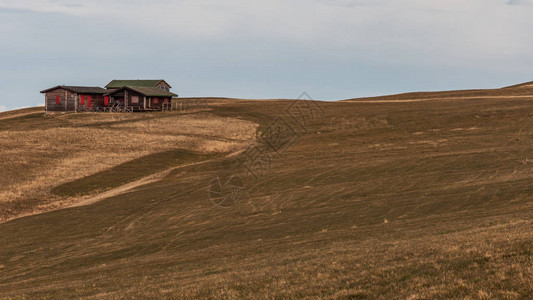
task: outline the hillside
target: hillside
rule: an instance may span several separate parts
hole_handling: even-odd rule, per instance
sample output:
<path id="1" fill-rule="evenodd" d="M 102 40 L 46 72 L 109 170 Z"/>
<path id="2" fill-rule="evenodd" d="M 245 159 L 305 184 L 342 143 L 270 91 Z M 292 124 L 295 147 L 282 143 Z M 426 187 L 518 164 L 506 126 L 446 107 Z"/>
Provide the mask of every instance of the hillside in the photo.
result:
<path id="1" fill-rule="evenodd" d="M 38 114 L 0 120 L 0 131 L 4 152 L 2 162 L 10 175 L 52 169 L 64 175 L 59 158 L 70 152 L 70 164 L 83 159 L 74 155 L 81 150 L 106 148 L 108 153 L 120 149 L 130 156 L 115 160 L 110 168 L 91 159 L 80 163 L 85 171 L 68 170 L 76 180 L 65 180 L 55 177 L 47 188 L 37 189 L 39 198 L 54 195 L 71 204 L 73 195 L 95 196 L 102 177 L 120 178 L 140 171 L 127 182 L 171 168 L 168 174 L 89 205 L 70 207 L 0 223 L 0 298 L 60 298 L 81 297 L 104 298 L 316 298 L 528 298 L 533 292 L 533 94 L 522 88 L 412 94 L 309 104 L 287 100 L 253 101 L 220 100 L 205 111 L 183 114 L 101 115 L 83 114 L 48 117 Z M 30 179 L 10 179 L 1 185 L 22 195 L 9 203 L 26 203 L 25 191 L 33 189 Z M 156 158 L 144 165 L 135 159 L 168 151 L 174 155 Z M 36 156 L 29 145 L 43 145 Z M 127 142 L 114 142 L 117 136 L 128 136 Z M 9 161 L 18 156 L 26 165 Z"/>
<path id="2" fill-rule="evenodd" d="M 374 97 L 357 98 L 344 100 L 342 101 L 348 101 L 352 102 L 357 101 L 397 101 L 446 100 L 461 100 L 492 99 L 515 98 L 533 98 L 533 85 L 530 81 L 529 83 L 525 83 L 497 89 L 484 89 L 462 90 L 458 90 L 434 92 L 416 92 Z"/>
<path id="3" fill-rule="evenodd" d="M 8 176 L 0 177 L 0 222 L 19 216 L 32 214 L 63 207 L 83 201 L 98 193 L 167 169 L 171 166 L 195 162 L 206 158 L 233 152 L 245 147 L 255 135 L 256 124 L 240 120 L 217 117 L 211 114 L 209 110 L 180 113 L 114 114 L 66 114 L 44 115 L 42 108 L 0 113 L 0 145 L 2 149 L 0 169 L 7 170 Z M 182 161 L 178 156 L 184 151 L 192 152 Z"/>
<path id="4" fill-rule="evenodd" d="M 507 89 L 523 88 L 527 88 L 529 89 L 533 88 L 533 81 L 529 82 L 519 84 L 506 87 L 504 88 Z"/>

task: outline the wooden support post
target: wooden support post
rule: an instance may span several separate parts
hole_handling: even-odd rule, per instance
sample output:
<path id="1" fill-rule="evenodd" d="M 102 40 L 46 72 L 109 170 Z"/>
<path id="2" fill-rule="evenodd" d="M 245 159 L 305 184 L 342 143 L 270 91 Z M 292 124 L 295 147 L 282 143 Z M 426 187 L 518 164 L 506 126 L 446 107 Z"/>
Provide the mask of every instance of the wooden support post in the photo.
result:
<path id="1" fill-rule="evenodd" d="M 143 96 L 143 109 L 146 110 L 146 96 Z"/>
<path id="2" fill-rule="evenodd" d="M 76 94 L 74 101 L 75 101 L 75 112 L 78 112 L 78 102 L 79 94 Z"/>
<path id="3" fill-rule="evenodd" d="M 124 110 L 128 109 L 127 108 L 128 94 L 128 90 L 126 89 L 124 89 Z"/>
<path id="4" fill-rule="evenodd" d="M 65 111 L 69 110 L 68 109 L 67 104 L 68 100 L 67 102 L 68 98 L 68 93 L 65 89 Z"/>

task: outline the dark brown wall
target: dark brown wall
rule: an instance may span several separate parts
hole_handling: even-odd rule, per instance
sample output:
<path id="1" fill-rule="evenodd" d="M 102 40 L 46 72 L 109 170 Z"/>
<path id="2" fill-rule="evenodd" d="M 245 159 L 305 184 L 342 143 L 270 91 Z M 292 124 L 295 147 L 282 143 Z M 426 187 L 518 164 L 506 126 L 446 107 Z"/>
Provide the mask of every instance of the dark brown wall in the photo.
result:
<path id="1" fill-rule="evenodd" d="M 143 103 L 143 96 L 135 92 L 131 91 L 128 90 L 128 106 L 134 106 L 142 108 L 144 104 Z M 133 97 L 137 97 L 138 101 L 137 103 L 133 103 L 132 101 Z"/>
<path id="2" fill-rule="evenodd" d="M 143 107 L 143 96 L 134 92 L 129 91 L 128 94 L 128 106 L 137 106 L 142 109 Z M 165 97 L 146 97 L 146 107 L 152 109 L 161 109 L 163 105 Z M 134 96 L 138 96 L 139 100 L 138 104 L 136 104 L 132 103 L 132 97 Z M 155 98 L 159 99 L 158 100 L 158 104 L 154 102 Z M 170 97 L 167 97 L 169 103 L 171 102 Z"/>
<path id="3" fill-rule="evenodd" d="M 83 94 L 81 95 L 84 95 L 84 105 L 81 105 L 81 97 L 78 97 L 82 94 L 77 96 L 78 107 L 88 107 L 87 104 L 87 96 L 91 95 L 91 108 L 101 107 L 105 107 L 104 102 L 104 96 L 100 94 Z"/>
<path id="4" fill-rule="evenodd" d="M 135 92 L 128 90 L 127 91 L 127 103 L 128 107 L 133 106 L 137 106 L 141 108 L 143 107 L 143 96 Z M 123 90 L 118 92 L 117 92 L 110 95 L 110 97 L 112 97 L 115 99 L 124 98 L 125 96 L 125 91 Z M 132 103 L 132 99 L 134 95 L 138 97 L 138 103 Z M 114 103 L 112 101 L 114 100 L 110 99 L 110 103 Z"/>
<path id="5" fill-rule="evenodd" d="M 164 103 L 164 99 L 167 98 L 170 105 L 171 101 L 171 97 L 151 97 L 151 104 L 150 108 L 155 109 L 162 109 Z M 154 103 L 155 98 L 159 99 L 158 100 L 158 104 Z M 148 104 L 148 99 L 147 102 Z"/>
<path id="6" fill-rule="evenodd" d="M 143 109 L 144 105 L 144 96 L 140 94 L 133 91 L 128 90 L 127 93 L 128 94 L 127 99 L 127 103 L 128 107 L 135 106 L 141 109 Z M 146 108 L 149 109 L 161 109 L 163 105 L 165 97 L 158 97 L 158 104 L 154 103 L 154 98 L 156 97 L 146 97 Z M 110 95 L 116 99 L 124 97 L 124 91 L 119 91 L 121 92 L 117 92 Z M 138 103 L 133 103 L 132 100 L 134 96 L 138 96 Z M 171 97 L 166 97 L 168 100 L 169 105 L 171 102 Z M 110 104 L 112 100 L 110 98 Z"/>
<path id="7" fill-rule="evenodd" d="M 75 102 L 74 101 L 76 94 L 61 88 L 59 88 L 45 93 L 45 103 L 47 111 L 74 111 Z M 56 104 L 56 97 L 58 94 L 60 97 L 60 104 Z"/>
<path id="8" fill-rule="evenodd" d="M 85 98 L 84 105 L 81 105 L 81 99 L 79 94 L 60 88 L 47 92 L 45 95 L 46 98 L 45 103 L 47 111 L 75 111 L 76 107 L 76 101 L 78 107 L 87 107 L 87 96 L 91 95 L 91 108 L 100 107 L 104 107 L 104 96 L 100 94 L 83 94 Z M 56 97 L 58 94 L 60 97 L 60 104 L 56 104 Z M 66 100 L 66 106 L 64 105 Z"/>

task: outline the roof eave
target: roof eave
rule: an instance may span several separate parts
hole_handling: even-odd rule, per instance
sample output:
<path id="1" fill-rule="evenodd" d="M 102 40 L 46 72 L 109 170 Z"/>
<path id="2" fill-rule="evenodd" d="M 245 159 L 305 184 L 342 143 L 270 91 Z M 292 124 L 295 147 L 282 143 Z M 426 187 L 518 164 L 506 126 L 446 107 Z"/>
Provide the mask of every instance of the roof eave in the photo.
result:
<path id="1" fill-rule="evenodd" d="M 47 89 L 43 90 L 39 93 L 46 93 L 53 90 L 58 89 L 63 89 L 69 91 L 73 93 L 80 94 L 105 94 L 106 92 L 106 90 L 105 89 L 98 87 L 84 87 L 87 88 L 92 88 L 94 89 L 99 88 L 102 90 L 100 91 L 80 91 L 75 89 L 70 86 L 67 86 L 60 85 Z"/>
<path id="2" fill-rule="evenodd" d="M 104 95 L 110 95 L 114 93 L 119 92 L 125 89 L 138 93 L 144 96 L 153 97 L 173 97 L 178 96 L 177 94 L 167 91 L 165 92 L 171 95 L 149 95 L 144 92 L 140 90 L 138 90 L 133 87 L 127 86 L 123 86 L 107 93 Z"/>
<path id="3" fill-rule="evenodd" d="M 51 88 L 50 88 L 40 91 L 40 93 L 47 93 L 47 92 L 58 88 L 62 88 L 63 87 L 59 85 Z"/>

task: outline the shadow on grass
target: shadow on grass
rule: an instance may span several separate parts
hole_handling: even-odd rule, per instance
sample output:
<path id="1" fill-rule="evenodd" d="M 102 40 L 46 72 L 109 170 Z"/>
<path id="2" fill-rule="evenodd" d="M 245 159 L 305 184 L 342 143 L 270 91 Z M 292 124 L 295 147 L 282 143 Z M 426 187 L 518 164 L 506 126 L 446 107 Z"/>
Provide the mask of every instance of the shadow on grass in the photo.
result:
<path id="1" fill-rule="evenodd" d="M 126 162 L 104 171 L 60 185 L 52 189 L 52 193 L 59 196 L 73 196 L 86 195 L 111 189 L 159 172 L 160 172 L 179 165 L 194 163 L 223 156 L 223 154 L 204 154 L 180 149 L 178 150 L 171 150 L 145 156 Z"/>

